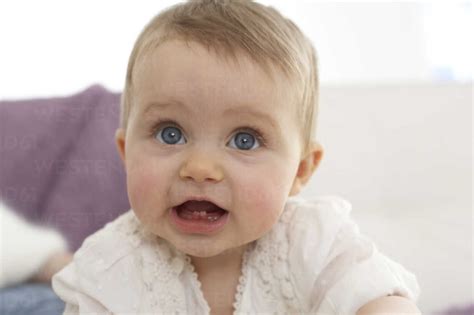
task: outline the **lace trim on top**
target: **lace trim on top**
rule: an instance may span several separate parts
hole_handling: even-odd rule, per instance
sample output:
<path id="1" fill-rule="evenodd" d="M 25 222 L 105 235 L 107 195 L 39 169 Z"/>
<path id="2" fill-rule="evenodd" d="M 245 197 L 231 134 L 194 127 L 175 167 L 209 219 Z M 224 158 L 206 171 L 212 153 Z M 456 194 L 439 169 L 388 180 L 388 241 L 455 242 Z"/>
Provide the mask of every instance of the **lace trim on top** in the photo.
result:
<path id="1" fill-rule="evenodd" d="M 255 246 L 255 241 L 246 246 L 242 259 L 241 274 L 239 277 L 233 304 L 232 303 L 234 310 L 233 314 L 238 314 L 240 307 L 244 290 L 247 282 L 248 274 L 248 264 L 249 256 L 251 252 Z M 192 263 L 191 258 L 187 255 L 184 256 L 185 263 L 185 267 L 191 275 L 193 281 L 198 289 L 199 298 L 204 301 L 208 312 L 210 312 L 210 308 L 207 302 L 204 297 L 202 290 L 202 284 L 198 278 L 198 276 L 194 266 Z"/>
<path id="2" fill-rule="evenodd" d="M 247 282 L 248 276 L 248 264 L 249 256 L 251 252 L 254 248 L 255 246 L 255 242 L 251 242 L 253 243 L 247 245 L 246 249 L 243 255 L 242 263 L 241 274 L 239 277 L 238 284 L 236 289 L 236 293 L 235 293 L 233 306 L 234 310 L 234 315 L 236 315 L 239 311 L 240 313 L 240 308 L 242 300 L 242 296 Z"/>
<path id="3" fill-rule="evenodd" d="M 263 295 L 265 301 L 272 301 L 267 306 L 277 314 L 281 314 L 296 313 L 302 309 L 296 294 L 294 286 L 292 282 L 288 257 L 289 254 L 288 223 L 292 218 L 295 211 L 293 206 L 289 205 L 284 211 L 273 229 L 267 234 L 257 241 L 255 254 L 250 259 L 249 263 L 256 272 L 257 277 L 255 283 L 258 287 L 258 292 Z M 242 310 L 245 312 L 252 312 L 252 310 Z"/>
<path id="4" fill-rule="evenodd" d="M 191 258 L 187 255 L 184 256 L 185 264 L 185 268 L 191 275 L 192 280 L 197 287 L 200 300 L 205 302 L 205 304 L 208 313 L 210 312 L 210 308 L 207 302 L 204 297 L 201 287 L 202 287 L 202 285 L 195 270 L 194 266 L 191 261 Z"/>
<path id="5" fill-rule="evenodd" d="M 142 299 L 139 305 L 135 308 L 138 313 L 149 313 L 162 312 L 166 310 L 176 312 L 183 315 L 186 311 L 186 305 L 180 284 L 176 279 L 183 270 L 184 262 L 183 254 L 181 253 L 165 240 L 158 237 L 144 228 L 132 210 L 130 212 L 123 215 L 112 228 L 127 236 L 127 239 L 135 246 L 140 246 L 151 250 L 142 251 L 136 261 L 142 273 L 143 287 L 146 293 L 142 295 Z"/>

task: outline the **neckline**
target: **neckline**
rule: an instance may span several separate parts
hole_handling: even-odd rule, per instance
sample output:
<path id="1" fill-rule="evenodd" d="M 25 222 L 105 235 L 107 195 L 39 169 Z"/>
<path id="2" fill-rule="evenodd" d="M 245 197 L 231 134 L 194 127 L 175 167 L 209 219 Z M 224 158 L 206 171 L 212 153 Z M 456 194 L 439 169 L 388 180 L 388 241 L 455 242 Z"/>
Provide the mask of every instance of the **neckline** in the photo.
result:
<path id="1" fill-rule="evenodd" d="M 242 257 L 242 263 L 239 277 L 237 286 L 235 289 L 234 300 L 232 304 L 233 308 L 233 314 L 236 315 L 241 307 L 243 293 L 247 282 L 248 274 L 248 263 L 250 254 L 252 250 L 255 246 L 255 241 L 247 244 Z M 202 290 L 202 285 L 195 270 L 194 266 L 189 255 L 185 254 L 185 263 L 186 267 L 190 273 L 195 286 L 198 290 L 198 298 L 202 301 L 206 308 L 208 315 L 211 310 Z"/>

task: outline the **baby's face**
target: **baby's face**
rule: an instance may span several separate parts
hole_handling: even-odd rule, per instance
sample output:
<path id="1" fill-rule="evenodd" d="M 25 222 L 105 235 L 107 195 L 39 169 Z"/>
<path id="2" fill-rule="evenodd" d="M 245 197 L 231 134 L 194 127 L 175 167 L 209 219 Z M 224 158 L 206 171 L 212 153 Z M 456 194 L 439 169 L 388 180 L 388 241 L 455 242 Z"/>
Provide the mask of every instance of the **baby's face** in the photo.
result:
<path id="1" fill-rule="evenodd" d="M 139 220 L 153 233 L 167 240 L 179 249 L 192 256 L 204 257 L 213 256 L 260 238 L 274 225 L 282 211 L 291 189 L 299 165 L 301 144 L 296 123 L 296 112 L 283 75 L 278 72 L 274 82 L 252 61 L 240 56 L 240 67 L 209 52 L 202 46 L 192 43 L 190 48 L 180 41 L 175 40 L 164 43 L 137 64 L 134 74 L 134 98 L 126 134 L 117 132 L 117 143 L 126 168 L 129 200 Z M 209 222 L 210 228 L 206 230 L 206 222 L 196 226 L 180 225 L 171 209 L 194 196 L 205 196 L 227 211 L 217 228 Z"/>

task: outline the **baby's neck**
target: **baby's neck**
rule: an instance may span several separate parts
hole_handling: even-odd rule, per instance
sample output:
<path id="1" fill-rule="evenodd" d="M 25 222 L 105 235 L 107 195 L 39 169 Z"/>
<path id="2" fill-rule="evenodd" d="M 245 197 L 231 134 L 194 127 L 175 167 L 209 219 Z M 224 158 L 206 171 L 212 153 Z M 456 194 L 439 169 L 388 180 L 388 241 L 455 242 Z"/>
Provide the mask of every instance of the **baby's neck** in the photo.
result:
<path id="1" fill-rule="evenodd" d="M 236 288 L 240 279 L 243 257 L 247 245 L 243 246 L 230 250 L 217 256 L 204 258 L 191 256 L 191 260 L 193 264 L 199 280 L 201 284 L 201 288 L 203 295 L 207 302 L 211 310 L 211 314 L 233 314 L 233 304 L 235 301 Z"/>

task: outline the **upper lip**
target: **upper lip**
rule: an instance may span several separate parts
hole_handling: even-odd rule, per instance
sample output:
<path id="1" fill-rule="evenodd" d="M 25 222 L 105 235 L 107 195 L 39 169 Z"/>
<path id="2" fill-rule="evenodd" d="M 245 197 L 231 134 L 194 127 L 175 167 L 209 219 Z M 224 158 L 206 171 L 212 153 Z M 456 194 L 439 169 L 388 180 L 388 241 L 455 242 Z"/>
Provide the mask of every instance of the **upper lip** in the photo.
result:
<path id="1" fill-rule="evenodd" d="M 188 201 L 207 201 L 212 203 L 222 209 L 226 210 L 225 208 L 220 205 L 221 204 L 212 199 L 208 197 L 204 196 L 189 196 L 183 200 L 178 204 L 174 207 L 177 207 Z"/>

